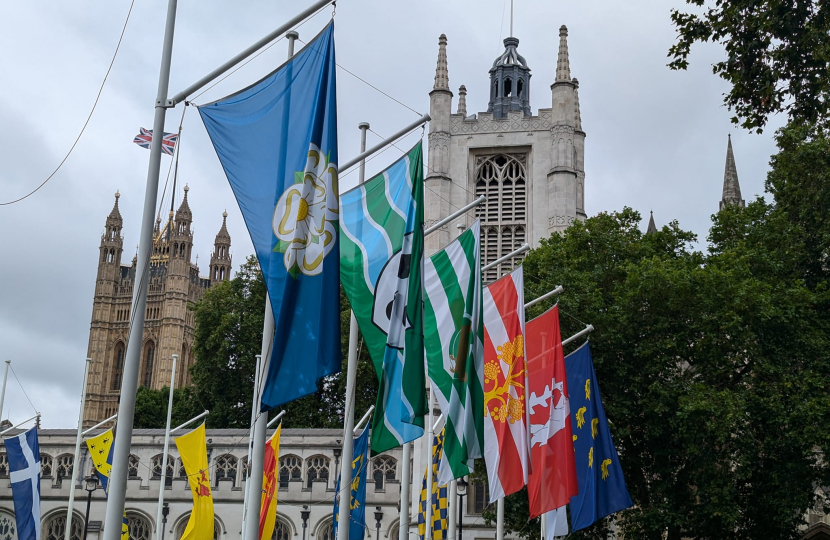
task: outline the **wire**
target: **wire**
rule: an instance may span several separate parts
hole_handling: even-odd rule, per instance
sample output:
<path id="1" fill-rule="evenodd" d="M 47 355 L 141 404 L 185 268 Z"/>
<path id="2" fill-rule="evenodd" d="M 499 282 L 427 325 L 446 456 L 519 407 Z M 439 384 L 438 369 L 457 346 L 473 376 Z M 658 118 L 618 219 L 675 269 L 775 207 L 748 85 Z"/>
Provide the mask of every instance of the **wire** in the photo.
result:
<path id="1" fill-rule="evenodd" d="M 35 407 L 30 399 L 17 375 L 10 363 L 9 362 L 9 367 L 10 367 L 13 374 L 25 396 L 30 405 L 31 405 L 34 412 L 37 413 L 39 412 Z"/>
<path id="2" fill-rule="evenodd" d="M 45 184 L 51 180 L 54 176 L 62 167 L 72 153 L 86 129 L 96 108 L 105 85 L 118 53 L 128 24 L 135 0 L 131 0 L 130 6 L 115 50 L 90 112 L 80 132 L 67 153 L 55 169 L 42 183 L 29 193 L 17 199 L 11 201 L 0 203 L 0 206 L 5 206 L 17 203 L 29 197 L 41 189 Z"/>

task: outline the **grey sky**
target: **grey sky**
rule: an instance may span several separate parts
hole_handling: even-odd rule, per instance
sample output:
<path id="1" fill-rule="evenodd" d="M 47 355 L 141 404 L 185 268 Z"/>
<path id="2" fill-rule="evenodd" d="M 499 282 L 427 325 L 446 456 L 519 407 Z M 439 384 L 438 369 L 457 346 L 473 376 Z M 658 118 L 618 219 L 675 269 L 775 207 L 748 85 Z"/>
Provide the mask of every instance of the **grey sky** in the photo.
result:
<path id="1" fill-rule="evenodd" d="M 784 120 L 776 117 L 763 135 L 752 135 L 731 126 L 721 98 L 727 87 L 710 70 L 723 53 L 716 45 L 696 46 L 689 72 L 671 72 L 665 54 L 675 38 L 668 8 L 682 2 L 654 0 L 575 2 L 516 0 L 515 34 L 532 70 L 532 108 L 550 107 L 550 85 L 554 79 L 560 24 L 568 25 L 572 76 L 579 78 L 582 119 L 586 133 L 586 209 L 589 214 L 631 206 L 645 215 L 653 208 L 658 227 L 673 219 L 699 235 L 702 248 L 721 194 L 727 135 L 731 131 L 743 196 L 748 200 L 762 193 L 769 157 L 775 150 L 772 134 Z M 22 203 L 0 208 L 0 229 L 3 233 L 0 279 L 0 359 L 10 358 L 46 427 L 72 427 L 77 419 L 83 364 L 86 353 L 100 236 L 117 188 L 124 222 L 125 249 L 122 261 L 127 265 L 135 253 L 149 152 L 130 143 L 140 127 L 151 128 L 166 2 L 162 0 L 137 1 L 117 60 L 87 132 L 61 172 L 37 194 Z M 0 23 L 0 123 L 0 200 L 18 198 L 40 183 L 62 158 L 86 118 L 120 33 L 130 1 L 77 0 L 72 2 L 16 2 L 6 4 Z M 422 0 L 418 2 L 339 0 L 336 19 L 337 62 L 416 110 L 428 112 L 439 34 L 447 33 L 450 85 L 454 92 L 465 83 L 469 112 L 487 110 L 488 71 L 508 32 L 508 0 Z M 179 7 L 170 90 L 174 94 L 272 29 L 308 2 L 181 0 Z M 236 204 L 196 111 L 190 107 L 185 115 L 180 164 L 180 188 L 188 182 L 195 229 L 195 252 L 204 268 L 226 207 L 236 267 L 253 251 Z M 340 153 L 342 161 L 358 153 L 357 123 L 367 120 L 380 135 L 392 133 L 418 116 L 342 71 L 338 71 Z M 196 104 L 215 100 L 254 81 L 284 61 L 287 42 L 282 41 L 196 100 Z M 9 385 L 4 416 L 16 421 L 30 416 L 31 408 L 13 378 Z M 325 25 L 332 12 L 328 8 L 300 28 L 301 39 L 310 39 Z M 400 154 L 394 148 L 368 164 L 368 173 L 378 171 Z M 176 131 L 182 107 L 168 113 L 167 131 Z M 356 184 L 356 173 L 342 179 L 344 189 Z M 418 139 L 418 132 L 398 145 L 406 149 Z M 165 156 L 162 176 L 171 160 Z"/>

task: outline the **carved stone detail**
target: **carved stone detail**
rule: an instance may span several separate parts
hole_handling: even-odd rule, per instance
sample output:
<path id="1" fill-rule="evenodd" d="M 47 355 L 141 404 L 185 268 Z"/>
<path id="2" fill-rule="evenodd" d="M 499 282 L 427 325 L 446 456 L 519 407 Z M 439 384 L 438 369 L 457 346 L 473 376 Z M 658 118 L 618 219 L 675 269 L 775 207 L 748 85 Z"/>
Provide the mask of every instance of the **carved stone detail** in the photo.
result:
<path id="1" fill-rule="evenodd" d="M 557 216 L 551 216 L 549 219 L 549 228 L 568 226 L 574 223 L 576 217 L 572 216 L 563 216 L 559 215 Z"/>
<path id="2" fill-rule="evenodd" d="M 493 119 L 492 113 L 479 113 L 479 117 L 474 120 L 465 120 L 462 115 L 456 114 L 451 116 L 450 133 L 455 134 L 482 133 L 500 133 L 530 131 L 546 130 L 551 127 L 551 111 L 547 109 L 539 111 L 539 115 L 526 117 L 516 114 L 512 114 L 506 119 Z"/>

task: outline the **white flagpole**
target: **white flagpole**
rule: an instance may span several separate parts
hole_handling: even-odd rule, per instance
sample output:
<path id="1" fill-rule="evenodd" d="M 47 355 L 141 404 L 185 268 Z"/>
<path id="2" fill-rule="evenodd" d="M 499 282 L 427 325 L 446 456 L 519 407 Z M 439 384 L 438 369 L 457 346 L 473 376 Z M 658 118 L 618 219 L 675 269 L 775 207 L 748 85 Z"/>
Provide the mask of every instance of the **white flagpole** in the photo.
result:
<path id="1" fill-rule="evenodd" d="M 496 540 L 504 540 L 504 513 L 505 507 L 504 496 L 497 500 L 497 525 Z"/>
<path id="2" fill-rule="evenodd" d="M 245 540 L 247 531 L 246 524 L 248 506 L 252 488 L 251 476 L 252 466 L 251 468 L 252 451 L 254 440 L 254 427 L 256 420 L 256 416 L 257 408 L 254 404 L 259 398 L 260 378 L 262 355 L 256 355 L 256 361 L 254 387 L 252 406 L 251 421 L 249 433 L 248 454 L 248 471 L 243 500 L 242 532 L 241 539 Z"/>
<path id="3" fill-rule="evenodd" d="M 2 391 L 0 391 L 0 420 L 2 420 L 2 416 L 4 404 L 8 373 L 9 371 L 11 360 L 5 360 L 6 365 L 5 372 L 2 385 Z"/>
<path id="4" fill-rule="evenodd" d="M 403 444 L 400 490 L 401 498 L 399 520 L 399 536 L 398 540 L 408 540 L 410 503 L 411 473 L 412 443 L 408 442 Z"/>
<path id="5" fill-rule="evenodd" d="M 156 538 L 160 539 L 163 531 L 162 516 L 165 486 L 166 488 L 166 471 L 169 448 L 169 442 L 171 430 L 171 419 L 173 403 L 173 397 L 175 386 L 175 380 L 178 357 L 175 353 L 172 357 L 171 377 L 169 389 L 168 408 L 166 422 L 164 445 L 163 450 L 159 498 L 158 503 L 156 523 Z"/>
<path id="6" fill-rule="evenodd" d="M 337 540 L 348 540 L 350 527 L 350 496 L 344 496 L 345 488 L 351 485 L 351 478 L 353 454 L 353 434 L 354 430 L 355 390 L 358 355 L 358 326 L 353 310 L 350 317 L 349 341 L 347 371 L 347 381 L 344 412 L 344 430 L 342 456 L 340 476 L 340 496 L 338 510 L 338 529 Z M 361 131 L 361 154 L 365 153 L 367 131 L 371 125 L 363 121 L 358 127 Z M 365 159 L 360 161 L 359 178 L 359 185 L 365 181 Z"/>
<path id="7" fill-rule="evenodd" d="M 79 463 L 80 448 L 82 439 L 82 431 L 85 405 L 85 401 L 88 377 L 91 359 L 86 357 L 79 414 L 78 425 L 73 464 Z M 71 524 L 72 513 L 74 504 L 76 483 L 75 478 L 80 469 L 77 467 L 73 467 L 73 471 L 67 510 L 67 519 L 66 523 Z M 71 527 L 67 527 L 64 537 L 65 540 L 70 540 Z M 2 394 L 5 394 L 6 379 L 4 378 Z M 0 417 L 2 414 L 2 404 L 3 398 L 0 398 Z M 7 360 L 6 375 L 7 376 L 10 361 Z"/>
<path id="8" fill-rule="evenodd" d="M 449 540 L 457 540 L 457 535 L 456 526 L 457 521 L 456 514 L 458 506 L 457 495 L 457 487 L 456 480 L 451 480 L 448 485 L 448 536 Z"/>
<path id="9" fill-rule="evenodd" d="M 433 459 L 433 447 L 434 431 L 433 412 L 435 404 L 434 389 L 430 384 L 429 412 L 428 421 L 428 430 L 427 437 L 428 447 L 426 463 L 427 475 L 425 509 L 425 540 L 432 540 L 432 506 L 431 502 L 432 495 L 433 473 L 432 461 Z"/>

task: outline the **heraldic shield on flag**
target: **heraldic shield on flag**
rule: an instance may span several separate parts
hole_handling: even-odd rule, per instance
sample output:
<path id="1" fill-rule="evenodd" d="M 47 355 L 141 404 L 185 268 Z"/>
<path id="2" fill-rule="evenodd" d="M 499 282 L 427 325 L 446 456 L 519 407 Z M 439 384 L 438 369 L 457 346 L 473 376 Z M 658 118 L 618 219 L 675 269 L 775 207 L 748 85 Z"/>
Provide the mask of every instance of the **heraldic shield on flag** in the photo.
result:
<path id="1" fill-rule="evenodd" d="M 379 389 L 373 418 L 371 447 L 373 454 L 380 453 L 420 437 L 424 431 L 424 416 L 427 412 L 423 350 L 422 268 L 423 264 L 423 176 L 422 145 L 420 141 L 414 148 L 383 172 L 341 196 L 341 280 L 378 375 Z"/>
<path id="2" fill-rule="evenodd" d="M 214 510 L 207 454 L 207 445 L 205 423 L 185 435 L 175 438 L 175 443 L 187 476 L 193 500 L 193 507 L 188 522 L 180 540 L 202 540 L 214 538 Z"/>
<path id="3" fill-rule="evenodd" d="M 365 533 L 365 508 L 367 473 L 369 465 L 369 430 L 366 426 L 360 436 L 354 439 L 350 493 L 349 517 L 348 521 L 349 533 L 348 540 L 363 540 Z M 338 474 L 336 485 L 333 512 L 333 538 L 337 538 L 340 523 L 339 510 L 340 496 L 344 496 L 345 490 L 340 491 L 340 478 Z"/>
<path id="4" fill-rule="evenodd" d="M 216 102 L 200 106 L 199 111 L 240 208 L 253 243 L 266 284 L 275 321 L 275 331 L 270 353 L 266 355 L 261 402 L 263 412 L 316 391 L 318 379 L 341 370 L 340 335 L 339 208 L 334 29 L 333 20 L 317 37 L 285 64 L 252 86 Z"/>

